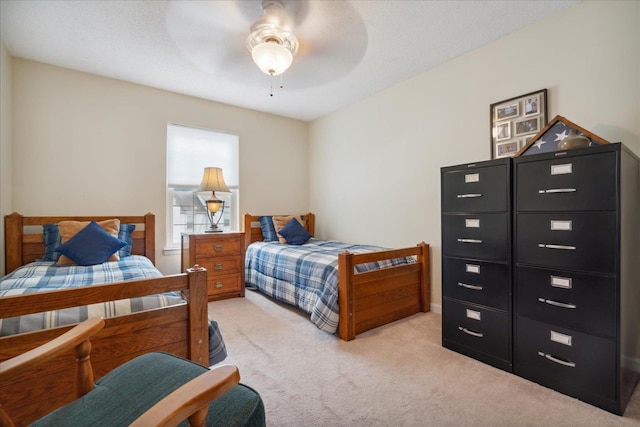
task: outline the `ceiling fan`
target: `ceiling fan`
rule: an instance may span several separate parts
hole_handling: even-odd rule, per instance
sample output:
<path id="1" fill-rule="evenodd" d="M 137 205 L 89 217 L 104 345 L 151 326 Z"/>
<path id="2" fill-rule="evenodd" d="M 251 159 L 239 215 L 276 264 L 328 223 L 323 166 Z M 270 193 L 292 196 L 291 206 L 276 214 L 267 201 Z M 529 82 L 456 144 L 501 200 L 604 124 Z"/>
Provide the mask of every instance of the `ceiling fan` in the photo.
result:
<path id="1" fill-rule="evenodd" d="M 266 74 L 271 78 L 286 73 L 288 90 L 301 90 L 322 85 L 339 78 L 354 68 L 362 58 L 367 46 L 367 32 L 363 20 L 349 1 L 300 0 L 296 1 L 277 0 L 181 1 L 173 0 L 168 3 L 166 14 L 167 33 L 183 57 L 192 63 L 199 69 L 215 78 L 254 87 L 264 87 Z"/>

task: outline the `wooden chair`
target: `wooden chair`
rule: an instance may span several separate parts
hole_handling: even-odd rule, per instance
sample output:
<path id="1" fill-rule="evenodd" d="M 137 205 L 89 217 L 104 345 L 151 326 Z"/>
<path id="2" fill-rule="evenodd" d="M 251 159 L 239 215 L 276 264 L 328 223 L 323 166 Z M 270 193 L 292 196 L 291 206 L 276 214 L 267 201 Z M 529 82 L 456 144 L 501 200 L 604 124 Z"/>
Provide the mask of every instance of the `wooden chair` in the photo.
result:
<path id="1" fill-rule="evenodd" d="M 237 368 L 230 364 L 209 369 L 188 360 L 166 353 L 148 353 L 129 361 L 113 370 L 94 384 L 93 372 L 90 361 L 91 344 L 89 339 L 105 325 L 101 317 L 86 320 L 52 341 L 0 364 L 0 386 L 9 388 L 12 379 L 61 354 L 75 349 L 76 363 L 76 377 L 75 384 L 77 399 L 37 420 L 33 425 L 47 425 L 154 426 L 175 426 L 187 419 L 191 426 L 222 425 L 265 426 L 264 406 L 259 394 L 243 384 L 239 384 L 240 376 Z M 15 426 L 7 412 L 0 404 L 0 426 Z"/>

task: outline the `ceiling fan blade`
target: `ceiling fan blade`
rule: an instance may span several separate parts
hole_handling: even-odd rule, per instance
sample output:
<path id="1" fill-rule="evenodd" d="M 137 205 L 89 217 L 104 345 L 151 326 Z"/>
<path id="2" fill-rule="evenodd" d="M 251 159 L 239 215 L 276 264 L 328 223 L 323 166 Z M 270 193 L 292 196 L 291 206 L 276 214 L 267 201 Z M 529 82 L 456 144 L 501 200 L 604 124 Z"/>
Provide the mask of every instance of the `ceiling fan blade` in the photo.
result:
<path id="1" fill-rule="evenodd" d="M 168 33 L 182 55 L 204 72 L 215 74 L 220 79 L 259 85 L 263 81 L 261 72 L 253 62 L 245 43 L 252 23 L 262 16 L 262 2 L 258 0 L 230 1 L 171 1 L 167 7 L 166 24 Z M 366 26 L 357 12 L 348 1 L 302 1 L 283 1 L 285 12 L 294 24 L 293 31 L 299 41 L 300 46 L 290 69 L 285 72 L 288 91 L 323 85 L 346 74 L 360 62 L 367 48 L 367 35 Z"/>

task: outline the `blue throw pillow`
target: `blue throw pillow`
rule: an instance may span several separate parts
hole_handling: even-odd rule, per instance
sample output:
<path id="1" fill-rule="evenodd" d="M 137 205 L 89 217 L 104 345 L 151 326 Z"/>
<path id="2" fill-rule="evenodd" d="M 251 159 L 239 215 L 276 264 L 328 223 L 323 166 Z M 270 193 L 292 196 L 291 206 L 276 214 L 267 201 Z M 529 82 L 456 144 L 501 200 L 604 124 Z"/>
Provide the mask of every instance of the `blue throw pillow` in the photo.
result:
<path id="1" fill-rule="evenodd" d="M 131 255 L 132 245 L 132 233 L 135 229 L 135 224 L 120 224 L 119 232 L 118 234 L 118 238 L 127 244 L 119 250 L 119 258 L 121 259 L 127 257 Z"/>
<path id="2" fill-rule="evenodd" d="M 61 244 L 61 236 L 59 235 L 58 224 L 43 224 L 43 239 L 45 246 L 45 250 L 44 255 L 39 261 L 46 261 L 57 262 L 60 255 L 55 249 Z"/>
<path id="3" fill-rule="evenodd" d="M 39 261 L 46 261 L 57 262 L 60 256 L 60 252 L 56 252 L 56 248 L 61 244 L 61 238 L 57 224 L 45 224 L 43 227 L 43 239 L 45 246 L 44 256 Z M 118 238 L 126 243 L 126 246 L 122 247 L 118 253 L 120 259 L 131 255 L 132 247 L 132 233 L 135 229 L 135 224 L 120 224 Z"/>
<path id="4" fill-rule="evenodd" d="M 311 237 L 311 234 L 294 218 L 290 221 L 279 231 L 280 235 L 284 237 L 288 244 L 297 245 L 301 245 L 308 241 Z"/>
<path id="5" fill-rule="evenodd" d="M 263 241 L 267 242 L 280 241 L 276 233 L 275 228 L 273 222 L 272 216 L 260 216 L 259 221 L 261 226 L 263 237 Z"/>
<path id="6" fill-rule="evenodd" d="M 100 264 L 106 261 L 114 253 L 126 245 L 126 243 L 112 236 L 103 230 L 95 221 L 91 221 L 87 226 L 66 242 L 58 246 L 56 251 L 66 256 L 77 263 L 78 265 L 85 266 Z"/>

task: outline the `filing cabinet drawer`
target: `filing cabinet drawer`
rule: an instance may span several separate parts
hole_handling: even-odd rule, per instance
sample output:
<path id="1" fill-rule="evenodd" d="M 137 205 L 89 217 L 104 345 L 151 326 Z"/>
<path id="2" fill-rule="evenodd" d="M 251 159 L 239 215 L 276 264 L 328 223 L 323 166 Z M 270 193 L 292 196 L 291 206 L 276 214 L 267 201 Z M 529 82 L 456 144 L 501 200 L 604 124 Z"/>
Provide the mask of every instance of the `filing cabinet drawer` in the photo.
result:
<path id="1" fill-rule="evenodd" d="M 524 267 L 519 266 L 516 270 L 516 310 L 519 315 L 589 333 L 593 333 L 615 337 L 616 318 L 616 306 L 615 277 L 594 275 L 572 272 Z"/>
<path id="2" fill-rule="evenodd" d="M 208 296 L 214 296 L 220 294 L 231 292 L 239 292 L 241 289 L 240 277 L 237 273 L 233 275 L 216 276 L 214 277 L 208 276 L 207 284 L 208 292 Z"/>
<path id="3" fill-rule="evenodd" d="M 473 168 L 466 167 L 457 169 L 445 168 L 442 177 L 442 211 L 447 212 L 496 212 L 507 211 L 509 207 L 509 184 L 510 178 L 507 163 L 501 165 Z"/>
<path id="4" fill-rule="evenodd" d="M 237 237 L 230 237 L 228 238 L 219 238 L 214 241 L 202 240 L 196 242 L 195 251 L 195 258 L 204 258 L 216 256 L 232 256 L 238 254 L 240 251 L 241 240 Z"/>
<path id="5" fill-rule="evenodd" d="M 500 311 L 475 305 L 450 300 L 445 298 L 443 310 L 443 338 L 484 353 L 489 354 L 504 360 L 510 360 L 510 320 L 507 312 Z"/>
<path id="6" fill-rule="evenodd" d="M 497 260 L 509 260 L 510 245 L 509 241 L 510 223 L 508 214 L 444 214 L 442 218 L 442 242 L 444 255 L 467 258 L 473 258 Z"/>
<path id="7" fill-rule="evenodd" d="M 206 268 L 207 270 L 208 277 L 231 274 L 240 272 L 243 267 L 242 258 L 235 256 L 237 257 L 227 257 L 205 258 L 200 260 L 200 265 Z"/>
<path id="8" fill-rule="evenodd" d="M 515 196 L 516 210 L 521 211 L 558 211 L 615 210 L 617 193 L 616 182 L 616 152 L 607 152 L 595 154 L 535 161 L 525 161 L 527 156 L 515 161 L 515 173 L 516 185 Z"/>
<path id="9" fill-rule="evenodd" d="M 472 260 L 443 257 L 443 296 L 504 310 L 509 309 L 510 291 L 509 268 L 506 263 L 495 263 Z"/>
<path id="10" fill-rule="evenodd" d="M 517 217 L 516 234 L 516 249 L 515 262 L 582 270 L 590 272 L 615 273 L 616 247 L 616 220 L 614 214 L 557 213 L 531 214 L 519 213 Z"/>
<path id="11" fill-rule="evenodd" d="M 552 388 L 567 386 L 580 388 L 615 400 L 616 372 L 615 341 L 574 331 L 570 329 L 557 327 L 516 315 L 516 326 L 517 330 L 514 357 L 515 372 Z"/>

